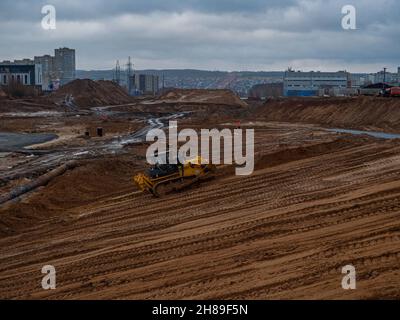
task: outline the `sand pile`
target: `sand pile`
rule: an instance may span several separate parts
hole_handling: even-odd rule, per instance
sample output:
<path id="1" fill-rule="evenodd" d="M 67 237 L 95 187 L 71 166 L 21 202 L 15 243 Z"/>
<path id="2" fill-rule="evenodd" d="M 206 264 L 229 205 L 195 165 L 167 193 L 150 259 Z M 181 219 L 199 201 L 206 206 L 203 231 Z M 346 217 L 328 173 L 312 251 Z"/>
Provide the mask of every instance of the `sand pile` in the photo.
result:
<path id="1" fill-rule="evenodd" d="M 111 158 L 89 162 L 67 172 L 51 181 L 42 192 L 32 193 L 31 198 L 27 198 L 8 209 L 0 210 L 2 217 L 0 224 L 0 237 L 5 229 L 12 230 L 18 230 L 24 228 L 50 216 L 55 216 L 64 217 L 66 210 L 70 210 L 76 206 L 83 205 L 101 197 L 111 195 L 117 190 L 133 187 L 131 180 L 131 176 L 137 169 L 131 161 L 124 160 L 117 158 Z"/>
<path id="2" fill-rule="evenodd" d="M 381 129 L 391 131 L 400 131 L 400 99 L 396 98 L 358 97 L 356 98 L 305 98 L 285 99 L 269 100 L 260 108 L 254 114 L 258 119 L 262 118 L 268 121 L 293 122 L 312 123 L 340 127 L 368 129 Z"/>
<path id="3" fill-rule="evenodd" d="M 107 105 L 113 105 L 129 103 L 133 101 L 132 97 L 128 95 L 124 89 L 111 81 L 95 81 L 87 79 L 77 79 L 61 87 L 61 88 L 51 95 L 58 103 L 62 103 L 66 100 L 71 100 L 66 96 L 72 95 L 74 104 L 79 107 L 83 108 Z"/>
<path id="4" fill-rule="evenodd" d="M 190 103 L 203 104 L 210 104 L 229 105 L 246 107 L 248 105 L 243 101 L 235 94 L 230 90 L 221 90 L 217 89 L 213 90 L 209 89 L 172 89 L 160 97 L 160 100 L 164 102 Z"/>

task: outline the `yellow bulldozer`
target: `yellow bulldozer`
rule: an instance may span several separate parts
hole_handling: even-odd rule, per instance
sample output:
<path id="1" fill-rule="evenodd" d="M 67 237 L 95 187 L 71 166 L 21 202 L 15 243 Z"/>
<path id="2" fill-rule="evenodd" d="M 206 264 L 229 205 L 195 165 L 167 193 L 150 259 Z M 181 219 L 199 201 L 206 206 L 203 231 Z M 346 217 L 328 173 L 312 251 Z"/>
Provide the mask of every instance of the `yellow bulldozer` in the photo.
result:
<path id="1" fill-rule="evenodd" d="M 157 164 L 148 169 L 145 173 L 140 173 L 133 177 L 134 182 L 141 192 L 149 192 L 156 197 L 160 197 L 164 195 L 183 190 L 196 183 L 214 177 L 216 170 L 216 166 L 211 164 L 202 164 L 202 157 L 197 157 L 197 158 L 185 161 L 183 164 Z"/>

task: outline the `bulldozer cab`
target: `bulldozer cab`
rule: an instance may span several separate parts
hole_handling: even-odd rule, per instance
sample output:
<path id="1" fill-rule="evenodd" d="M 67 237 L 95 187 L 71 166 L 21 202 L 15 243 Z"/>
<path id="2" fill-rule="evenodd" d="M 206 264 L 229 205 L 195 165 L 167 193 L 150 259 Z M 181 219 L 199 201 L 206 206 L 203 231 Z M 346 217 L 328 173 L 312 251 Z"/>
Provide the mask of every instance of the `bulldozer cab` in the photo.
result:
<path id="1" fill-rule="evenodd" d="M 180 173 L 180 169 L 184 166 L 179 162 L 179 158 L 177 157 L 173 160 L 178 163 L 169 163 L 169 151 L 167 151 L 166 154 L 166 163 L 157 163 L 149 168 L 146 173 L 150 178 L 155 179 L 162 177 L 163 177 L 176 173 Z"/>
<path id="2" fill-rule="evenodd" d="M 179 165 L 177 164 L 155 164 L 154 166 L 150 167 L 147 171 L 147 175 L 153 179 L 170 175 L 174 173 L 178 173 L 179 171 Z"/>

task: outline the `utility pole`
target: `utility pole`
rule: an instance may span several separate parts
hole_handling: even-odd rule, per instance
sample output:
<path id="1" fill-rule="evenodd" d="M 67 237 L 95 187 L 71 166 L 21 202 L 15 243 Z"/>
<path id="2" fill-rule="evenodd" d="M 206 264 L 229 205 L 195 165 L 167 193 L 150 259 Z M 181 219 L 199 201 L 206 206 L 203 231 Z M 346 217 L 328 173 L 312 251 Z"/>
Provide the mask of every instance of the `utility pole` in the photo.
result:
<path id="1" fill-rule="evenodd" d="M 120 67 L 119 60 L 117 60 L 115 70 L 115 81 L 119 86 L 120 84 L 120 74 L 121 70 Z"/>
<path id="2" fill-rule="evenodd" d="M 127 68 L 127 85 L 128 93 L 131 94 L 131 80 L 133 65 L 131 61 L 131 57 L 129 55 L 128 59 Z"/>
<path id="3" fill-rule="evenodd" d="M 385 66 L 383 70 L 384 71 L 383 80 L 383 93 L 382 91 L 383 95 L 385 92 L 385 88 L 386 76 L 386 72 L 387 68 Z"/>

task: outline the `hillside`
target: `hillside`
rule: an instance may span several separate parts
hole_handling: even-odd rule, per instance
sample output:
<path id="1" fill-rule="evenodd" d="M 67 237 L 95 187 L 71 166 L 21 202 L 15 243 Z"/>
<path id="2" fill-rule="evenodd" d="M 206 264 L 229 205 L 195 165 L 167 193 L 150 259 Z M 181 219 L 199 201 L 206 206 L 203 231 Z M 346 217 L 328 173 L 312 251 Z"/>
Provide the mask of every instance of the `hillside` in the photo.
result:
<path id="1" fill-rule="evenodd" d="M 400 99 L 396 98 L 359 97 L 355 98 L 328 98 L 324 99 L 308 98 L 286 99 L 268 100 L 262 108 L 258 109 L 255 115 L 259 118 L 269 121 L 291 122 L 312 123 L 331 126 L 353 128 L 380 129 L 390 131 L 400 131 Z"/>
<path id="2" fill-rule="evenodd" d="M 240 106 L 245 107 L 248 105 L 243 101 L 235 94 L 231 90 L 205 89 L 172 89 L 161 96 L 159 99 L 162 102 L 190 103 L 203 104 L 216 104 L 225 105 Z"/>
<path id="3" fill-rule="evenodd" d="M 67 96 L 72 95 L 73 99 L 73 103 L 77 106 L 82 108 L 99 106 L 123 104 L 132 102 L 133 98 L 127 94 L 127 93 L 123 88 L 112 82 L 103 80 L 95 81 L 88 79 L 77 79 L 63 86 L 50 96 L 59 103 L 63 103 L 68 100 Z"/>

